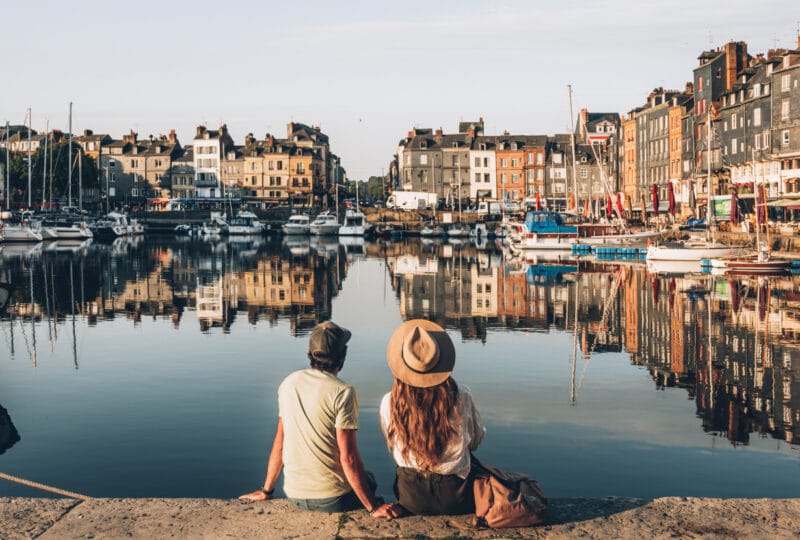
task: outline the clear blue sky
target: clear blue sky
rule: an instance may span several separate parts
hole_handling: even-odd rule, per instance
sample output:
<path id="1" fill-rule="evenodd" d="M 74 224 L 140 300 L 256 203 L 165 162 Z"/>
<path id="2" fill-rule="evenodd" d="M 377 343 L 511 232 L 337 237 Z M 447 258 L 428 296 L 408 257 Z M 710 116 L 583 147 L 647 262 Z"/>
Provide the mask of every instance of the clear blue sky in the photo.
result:
<path id="1" fill-rule="evenodd" d="M 626 112 L 643 102 L 653 87 L 683 88 L 700 52 L 733 39 L 747 41 L 751 55 L 773 47 L 796 48 L 800 3 L 795 0 L 658 1 L 600 0 L 499 1 L 450 0 L 273 2 L 249 0 L 227 2 L 48 0 L 9 3 L 2 8 L 2 34 L 0 122 L 23 123 L 28 106 L 33 110 L 34 129 L 43 130 L 46 118 L 52 127 L 66 129 L 68 102 L 74 102 L 73 128 L 76 133 L 86 128 L 118 138 L 132 128 L 143 138 L 176 129 L 181 143 L 190 143 L 196 124 L 205 123 L 212 128 L 226 122 L 238 145 L 250 131 L 260 138 L 268 131 L 285 137 L 286 123 L 293 120 L 322 126 L 352 179 L 361 179 L 385 169 L 401 138 L 414 126 L 456 131 L 458 121 L 484 117 L 487 133 L 551 134 L 569 129 L 567 84 L 573 84 L 575 110 Z"/>

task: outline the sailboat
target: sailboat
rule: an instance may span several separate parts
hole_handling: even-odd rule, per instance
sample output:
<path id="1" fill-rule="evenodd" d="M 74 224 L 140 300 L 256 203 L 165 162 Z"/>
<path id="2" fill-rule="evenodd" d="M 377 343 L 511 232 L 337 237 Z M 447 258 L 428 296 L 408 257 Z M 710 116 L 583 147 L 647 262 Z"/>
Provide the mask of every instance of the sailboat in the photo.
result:
<path id="1" fill-rule="evenodd" d="M 777 259 L 770 256 L 769 240 L 763 242 L 760 237 L 760 232 L 762 221 L 759 217 L 762 213 L 759 207 L 766 208 L 766 198 L 763 186 L 757 186 L 756 205 L 756 225 L 755 248 L 754 252 L 735 257 L 715 259 L 711 260 L 711 267 L 729 273 L 757 275 L 770 274 L 778 274 L 787 272 L 792 267 L 792 261 L 785 259 Z M 736 208 L 732 207 L 731 211 L 736 212 Z"/>
<path id="2" fill-rule="evenodd" d="M 671 261 L 697 261 L 705 259 L 711 259 L 736 256 L 741 253 L 741 249 L 721 244 L 713 237 L 709 239 L 699 239 L 648 246 L 646 257 L 648 261 L 654 260 Z M 707 117 L 706 143 L 707 161 L 707 222 L 710 226 L 712 222 L 711 197 L 711 138 L 712 108 Z"/>
<path id="3" fill-rule="evenodd" d="M 450 226 L 450 227 L 447 231 L 447 236 L 455 238 L 461 238 L 468 237 L 470 233 L 469 227 L 463 224 L 462 219 L 461 181 L 461 169 L 459 163 L 458 174 L 458 194 L 459 218 L 458 222 Z"/>
<path id="4" fill-rule="evenodd" d="M 9 221 L 0 218 L 0 234 L 5 242 L 41 242 L 42 238 L 38 222 L 32 219 L 32 213 L 28 209 L 19 220 Z M 31 133 L 31 112 L 28 108 L 28 150 L 30 155 L 28 157 L 28 184 L 29 200 L 32 181 L 32 154 L 30 153 L 31 145 L 30 141 Z M 11 167 L 6 167 L 9 172 Z"/>

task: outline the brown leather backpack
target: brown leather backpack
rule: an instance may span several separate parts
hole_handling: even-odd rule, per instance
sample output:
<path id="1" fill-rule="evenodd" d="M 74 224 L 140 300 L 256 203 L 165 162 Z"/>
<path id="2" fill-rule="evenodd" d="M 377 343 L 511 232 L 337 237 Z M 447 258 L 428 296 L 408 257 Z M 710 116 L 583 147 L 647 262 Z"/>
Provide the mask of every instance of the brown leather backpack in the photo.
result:
<path id="1" fill-rule="evenodd" d="M 524 474 L 501 471 L 485 464 L 472 456 L 475 477 L 473 486 L 475 502 L 475 519 L 473 526 L 485 524 L 492 528 L 521 527 L 539 524 L 545 521 L 548 508 L 548 502 L 537 481 Z"/>

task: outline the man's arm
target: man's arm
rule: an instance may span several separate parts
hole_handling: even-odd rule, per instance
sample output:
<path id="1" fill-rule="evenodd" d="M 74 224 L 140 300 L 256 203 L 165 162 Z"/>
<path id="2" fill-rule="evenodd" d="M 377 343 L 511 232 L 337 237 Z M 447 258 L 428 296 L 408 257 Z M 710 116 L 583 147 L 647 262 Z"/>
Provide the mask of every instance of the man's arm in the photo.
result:
<path id="1" fill-rule="evenodd" d="M 281 416 L 279 417 L 272 447 L 269 458 L 263 490 L 258 490 L 238 497 L 243 500 L 250 500 L 255 501 L 264 500 L 272 498 L 272 494 L 283 467 L 282 454 L 284 439 L 284 433 Z"/>
<path id="2" fill-rule="evenodd" d="M 390 504 L 378 505 L 373 492 L 367 484 L 365 470 L 358 450 L 356 438 L 356 430 L 336 428 L 337 441 L 342 467 L 348 482 L 357 496 L 372 517 L 396 518 L 400 513 L 397 508 Z"/>

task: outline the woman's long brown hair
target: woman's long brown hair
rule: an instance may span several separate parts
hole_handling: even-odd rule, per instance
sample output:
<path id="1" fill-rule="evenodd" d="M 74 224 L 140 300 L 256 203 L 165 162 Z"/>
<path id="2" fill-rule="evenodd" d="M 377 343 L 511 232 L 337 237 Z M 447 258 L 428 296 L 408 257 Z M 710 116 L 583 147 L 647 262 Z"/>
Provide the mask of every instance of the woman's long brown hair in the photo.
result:
<path id="1" fill-rule="evenodd" d="M 436 386 L 427 388 L 415 388 L 395 378 L 391 394 L 391 411 L 388 429 L 388 443 L 390 447 L 396 442 L 400 447 L 403 458 L 407 461 L 409 454 L 413 454 L 420 470 L 429 470 L 439 463 L 452 437 L 458 434 L 461 420 L 457 406 L 458 398 L 458 386 L 450 376 L 446 381 Z"/>

